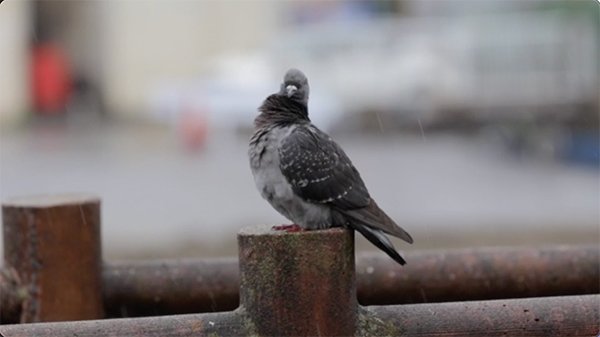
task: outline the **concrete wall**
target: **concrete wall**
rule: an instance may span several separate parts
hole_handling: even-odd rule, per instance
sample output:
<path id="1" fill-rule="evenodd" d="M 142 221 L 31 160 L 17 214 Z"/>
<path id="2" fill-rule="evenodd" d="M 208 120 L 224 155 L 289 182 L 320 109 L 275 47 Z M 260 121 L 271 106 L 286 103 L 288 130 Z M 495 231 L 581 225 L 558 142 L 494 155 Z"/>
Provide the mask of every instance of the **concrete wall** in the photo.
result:
<path id="1" fill-rule="evenodd" d="M 153 0 L 144 2 L 130 1 L 103 1 L 102 14 L 104 18 L 102 46 L 101 51 L 103 55 L 102 85 L 109 109 L 114 112 L 136 116 L 143 115 L 156 91 L 163 86 L 187 83 L 199 78 L 217 54 L 227 51 L 243 52 L 264 43 L 276 29 L 277 12 L 278 4 L 258 1 L 242 2 L 194 1 L 160 1 Z"/>
<path id="2" fill-rule="evenodd" d="M 27 68 L 29 59 L 28 50 L 28 35 L 31 24 L 30 3 L 26 1 L 4 1 L 0 7 L 0 126 L 17 120 L 28 108 L 29 103 L 28 96 L 28 72 Z"/>

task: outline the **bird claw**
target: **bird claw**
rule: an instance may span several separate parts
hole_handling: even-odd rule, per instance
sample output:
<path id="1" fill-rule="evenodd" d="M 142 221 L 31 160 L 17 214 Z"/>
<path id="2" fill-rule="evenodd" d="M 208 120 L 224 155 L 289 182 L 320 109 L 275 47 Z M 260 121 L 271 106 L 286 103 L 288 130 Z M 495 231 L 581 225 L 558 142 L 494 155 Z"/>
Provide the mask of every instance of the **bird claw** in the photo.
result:
<path id="1" fill-rule="evenodd" d="M 297 232 L 304 231 L 304 229 L 300 226 L 296 224 L 292 224 L 288 225 L 280 225 L 274 226 L 273 225 L 272 230 L 279 231 L 293 232 Z"/>

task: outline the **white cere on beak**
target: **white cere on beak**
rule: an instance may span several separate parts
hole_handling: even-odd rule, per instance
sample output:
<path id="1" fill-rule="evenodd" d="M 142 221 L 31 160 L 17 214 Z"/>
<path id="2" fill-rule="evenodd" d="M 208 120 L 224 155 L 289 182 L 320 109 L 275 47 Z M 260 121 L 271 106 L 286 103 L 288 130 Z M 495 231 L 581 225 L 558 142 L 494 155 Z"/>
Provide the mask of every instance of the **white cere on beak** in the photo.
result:
<path id="1" fill-rule="evenodd" d="M 293 95 L 298 89 L 295 85 L 287 85 L 286 88 L 287 95 L 288 97 L 292 97 Z"/>

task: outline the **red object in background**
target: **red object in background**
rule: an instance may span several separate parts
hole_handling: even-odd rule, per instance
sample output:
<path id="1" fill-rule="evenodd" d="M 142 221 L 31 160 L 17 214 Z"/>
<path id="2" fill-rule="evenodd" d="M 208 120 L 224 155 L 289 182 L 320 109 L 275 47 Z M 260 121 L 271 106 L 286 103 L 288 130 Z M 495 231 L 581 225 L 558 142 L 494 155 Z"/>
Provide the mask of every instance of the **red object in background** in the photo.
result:
<path id="1" fill-rule="evenodd" d="M 206 144 L 208 133 L 208 122 L 205 111 L 199 108 L 187 108 L 182 111 L 179 119 L 179 123 L 178 127 L 181 138 L 186 149 L 193 151 L 202 149 Z"/>
<path id="2" fill-rule="evenodd" d="M 32 77 L 31 82 L 33 98 L 36 110 L 42 114 L 56 114 L 65 112 L 65 108 L 72 90 L 72 83 L 68 60 L 64 52 L 56 45 L 49 43 L 43 43 L 33 48 L 32 63 Z"/>

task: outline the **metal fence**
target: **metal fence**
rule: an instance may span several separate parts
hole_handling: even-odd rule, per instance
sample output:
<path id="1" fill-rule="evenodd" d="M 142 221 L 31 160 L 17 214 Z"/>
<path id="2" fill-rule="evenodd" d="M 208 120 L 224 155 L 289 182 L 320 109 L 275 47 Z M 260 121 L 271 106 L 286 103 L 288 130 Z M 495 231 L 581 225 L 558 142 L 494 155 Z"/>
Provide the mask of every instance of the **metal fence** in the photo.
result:
<path id="1" fill-rule="evenodd" d="M 262 336 L 413 336 L 481 336 L 596 336 L 600 331 L 600 248 L 596 246 L 568 246 L 470 249 L 466 250 L 416 252 L 407 254 L 409 265 L 402 267 L 380 255 L 354 255 L 354 237 L 352 232 L 341 229 L 292 233 L 273 232 L 267 225 L 244 228 L 238 235 L 239 258 L 103 263 L 101 256 L 100 225 L 100 200 L 82 195 L 16 199 L 3 205 L 4 266 L 0 271 L 0 323 L 0 335 L 5 336 Z"/>

